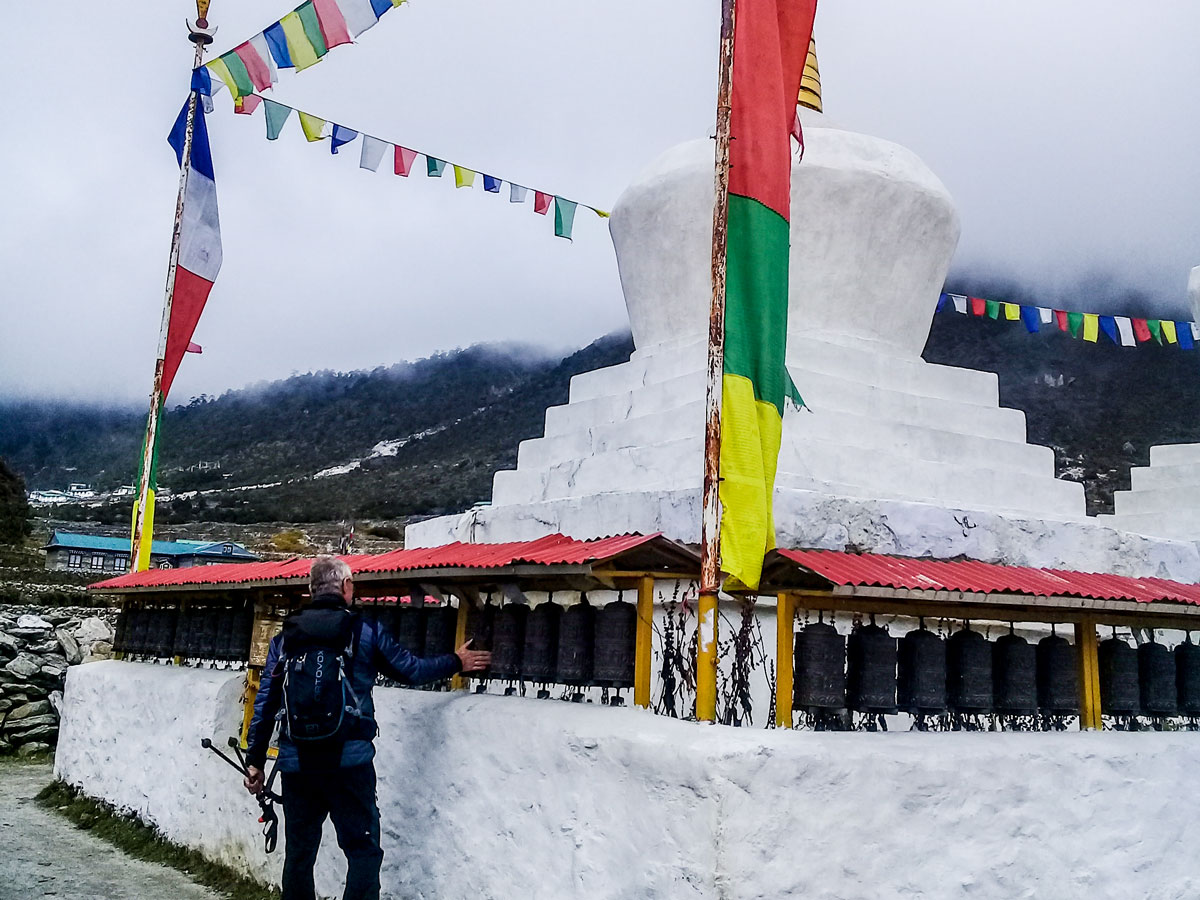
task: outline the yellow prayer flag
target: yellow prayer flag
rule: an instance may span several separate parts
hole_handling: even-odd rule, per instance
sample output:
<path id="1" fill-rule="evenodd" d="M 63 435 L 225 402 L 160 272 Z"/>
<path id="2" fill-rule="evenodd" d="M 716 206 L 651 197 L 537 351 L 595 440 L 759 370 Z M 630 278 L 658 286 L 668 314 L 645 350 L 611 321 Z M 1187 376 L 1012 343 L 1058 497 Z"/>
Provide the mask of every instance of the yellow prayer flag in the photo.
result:
<path id="1" fill-rule="evenodd" d="M 305 136 L 309 142 L 318 141 L 322 139 L 322 133 L 326 120 L 321 119 L 306 113 L 298 111 L 300 120 Z"/>
<path id="2" fill-rule="evenodd" d="M 1020 307 L 1016 304 L 1004 302 L 1003 306 L 1006 320 L 1015 321 L 1020 319 Z"/>
<path id="3" fill-rule="evenodd" d="M 1161 329 L 1163 335 L 1167 342 L 1173 344 L 1178 343 L 1176 325 L 1174 321 L 1164 319 L 1160 321 Z"/>
<path id="4" fill-rule="evenodd" d="M 298 13 L 294 11 L 281 18 L 280 24 L 285 34 L 288 52 L 296 71 L 300 71 L 318 62 L 319 58 L 304 30 L 303 23 Z"/>
<path id="5" fill-rule="evenodd" d="M 239 89 L 232 74 L 222 59 L 218 58 L 208 63 L 207 67 L 221 79 L 226 85 L 235 101 L 240 97 Z"/>
<path id="6" fill-rule="evenodd" d="M 609 218 L 611 214 L 607 211 L 597 209 L 593 209 L 597 216 L 603 218 Z"/>
<path id="7" fill-rule="evenodd" d="M 455 179 L 457 188 L 469 187 L 473 186 L 476 174 L 475 172 L 464 167 L 454 165 Z"/>
<path id="8" fill-rule="evenodd" d="M 1088 342 L 1097 342 L 1099 330 L 1097 314 L 1086 314 L 1085 312 L 1083 326 L 1083 339 Z"/>

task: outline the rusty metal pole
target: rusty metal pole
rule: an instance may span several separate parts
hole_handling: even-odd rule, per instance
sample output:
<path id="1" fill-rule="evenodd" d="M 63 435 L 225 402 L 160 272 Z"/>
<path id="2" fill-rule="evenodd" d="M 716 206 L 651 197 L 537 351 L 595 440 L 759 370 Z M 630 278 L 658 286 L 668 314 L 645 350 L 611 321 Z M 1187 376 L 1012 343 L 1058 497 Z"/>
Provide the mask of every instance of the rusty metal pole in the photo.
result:
<path id="1" fill-rule="evenodd" d="M 139 487 L 132 520 L 130 571 L 143 571 L 149 567 L 154 515 L 154 486 L 152 480 L 161 413 L 164 399 L 162 388 L 173 295 L 180 251 L 180 239 L 186 189 L 191 165 L 191 155 L 198 98 L 196 91 L 190 92 L 177 199 L 158 348 L 150 398 L 150 405 L 141 462 Z M 189 38 L 195 45 L 193 71 L 202 64 L 205 46 L 212 41 L 206 18 L 210 0 L 197 0 L 198 17 L 194 27 L 189 27 Z"/>
<path id="2" fill-rule="evenodd" d="M 716 707 L 718 598 L 720 587 L 720 465 L 722 382 L 724 363 L 724 340 L 731 100 L 736 0 L 722 0 L 722 18 L 720 38 L 715 161 L 715 194 L 711 270 L 712 287 L 708 341 L 704 472 L 702 492 L 702 550 L 698 632 L 696 714 L 700 721 L 716 721 Z"/>

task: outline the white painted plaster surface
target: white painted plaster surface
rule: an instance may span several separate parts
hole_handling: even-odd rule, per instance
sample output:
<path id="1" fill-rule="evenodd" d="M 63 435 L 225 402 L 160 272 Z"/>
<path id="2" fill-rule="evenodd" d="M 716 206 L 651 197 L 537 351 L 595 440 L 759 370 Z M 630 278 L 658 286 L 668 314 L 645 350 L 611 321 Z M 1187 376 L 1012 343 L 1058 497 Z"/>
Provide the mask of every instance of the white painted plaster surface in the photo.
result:
<path id="1" fill-rule="evenodd" d="M 1192 269 L 1189 274 L 1188 289 L 1188 293 L 1193 316 L 1193 322 L 1200 322 L 1200 266 Z"/>
<path id="2" fill-rule="evenodd" d="M 954 898 L 1188 898 L 1200 895 L 1200 820 L 1190 799 L 1200 793 L 1200 742 L 1187 733 L 813 733 L 734 729 L 668 720 L 639 711 L 500 697 L 378 690 L 380 798 L 384 818 L 384 895 L 527 900 L 677 898 L 876 900 L 883 897 Z M 232 772 L 198 748 L 200 735 L 223 736 L 237 716 L 240 675 L 107 661 L 70 670 L 57 774 L 89 794 L 137 811 L 173 838 L 276 883 L 283 855 L 264 856 L 250 804 Z M 339 895 L 342 867 L 329 834 L 318 865 L 318 892 Z"/>
<path id="3" fill-rule="evenodd" d="M 1116 527 L 1144 533 L 1183 540 L 1200 541 L 1200 444 L 1158 445 L 1150 449 L 1150 466 L 1131 468 L 1131 490 L 1114 492 L 1114 516 L 1104 517 Z"/>

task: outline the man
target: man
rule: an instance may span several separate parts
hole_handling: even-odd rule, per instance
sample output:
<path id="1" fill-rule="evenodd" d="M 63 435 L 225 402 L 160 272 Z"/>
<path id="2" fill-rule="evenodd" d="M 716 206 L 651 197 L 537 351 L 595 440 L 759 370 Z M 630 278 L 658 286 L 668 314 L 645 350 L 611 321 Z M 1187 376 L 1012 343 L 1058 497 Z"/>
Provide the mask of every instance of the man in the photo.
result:
<path id="1" fill-rule="evenodd" d="M 377 732 L 371 691 L 378 672 L 410 685 L 442 680 L 457 673 L 484 670 L 490 663 L 490 653 L 471 650 L 469 640 L 454 653 L 423 659 L 411 654 L 380 629 L 348 613 L 354 592 L 350 568 L 342 559 L 320 555 L 310 570 L 310 602 L 286 620 L 283 631 L 271 641 L 248 734 L 246 790 L 257 796 L 263 791 L 263 767 L 283 696 L 282 662 L 299 648 L 321 646 L 351 648 L 344 674 L 360 715 L 347 715 L 335 738 L 297 745 L 281 727 L 277 764 L 282 780 L 286 846 L 282 886 L 283 900 L 314 900 L 313 869 L 326 816 L 333 820 L 339 845 L 347 857 L 348 871 L 344 900 L 378 900 L 380 892 L 380 816 L 377 803 L 373 740 Z"/>

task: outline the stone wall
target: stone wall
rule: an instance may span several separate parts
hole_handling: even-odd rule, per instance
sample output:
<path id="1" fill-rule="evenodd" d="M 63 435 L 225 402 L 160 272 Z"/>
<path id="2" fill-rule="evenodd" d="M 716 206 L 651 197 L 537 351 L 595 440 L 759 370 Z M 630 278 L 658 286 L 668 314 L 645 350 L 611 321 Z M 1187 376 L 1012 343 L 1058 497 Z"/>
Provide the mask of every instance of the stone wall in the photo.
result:
<path id="1" fill-rule="evenodd" d="M 74 608 L 0 607 L 0 755 L 29 756 L 51 750 L 57 741 L 66 672 L 70 666 L 110 658 L 112 651 L 113 627 L 117 611 Z"/>

